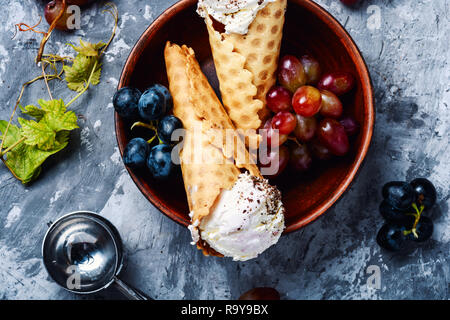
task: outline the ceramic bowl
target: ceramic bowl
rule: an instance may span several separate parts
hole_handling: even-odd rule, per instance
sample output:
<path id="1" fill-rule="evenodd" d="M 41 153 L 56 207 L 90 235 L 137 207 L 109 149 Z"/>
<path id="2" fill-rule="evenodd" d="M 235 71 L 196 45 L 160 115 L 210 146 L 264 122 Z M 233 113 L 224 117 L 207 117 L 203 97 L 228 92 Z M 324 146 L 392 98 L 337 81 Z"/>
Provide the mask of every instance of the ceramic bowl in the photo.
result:
<path id="1" fill-rule="evenodd" d="M 371 140 L 374 122 L 373 92 L 369 72 L 362 56 L 354 42 L 337 20 L 321 7 L 312 1 L 302 0 L 289 0 L 286 15 L 281 52 L 281 56 L 288 53 L 295 55 L 310 54 L 318 59 L 323 71 L 350 71 L 356 78 L 356 88 L 343 98 L 345 113 L 354 117 L 361 126 L 359 134 L 352 140 L 350 152 L 345 156 L 321 163 L 316 163 L 313 169 L 306 174 L 284 173 L 271 182 L 281 190 L 286 211 L 286 232 L 294 231 L 309 223 L 327 211 L 344 193 L 354 179 L 366 155 Z M 164 44 L 169 40 L 180 45 L 185 44 L 193 48 L 200 65 L 217 93 L 218 85 L 211 54 L 206 27 L 203 21 L 196 13 L 196 0 L 182 0 L 163 12 L 144 32 L 132 50 L 123 69 L 118 87 L 131 86 L 144 90 L 153 83 L 161 83 L 167 86 L 167 80 L 163 54 Z M 146 170 L 134 171 L 127 168 L 134 182 L 151 203 L 173 220 L 183 225 L 189 225 L 188 208 L 182 177 L 179 172 L 166 182 L 154 180 Z M 121 155 L 127 143 L 138 133 L 130 131 L 130 124 L 115 113 L 116 135 Z"/>

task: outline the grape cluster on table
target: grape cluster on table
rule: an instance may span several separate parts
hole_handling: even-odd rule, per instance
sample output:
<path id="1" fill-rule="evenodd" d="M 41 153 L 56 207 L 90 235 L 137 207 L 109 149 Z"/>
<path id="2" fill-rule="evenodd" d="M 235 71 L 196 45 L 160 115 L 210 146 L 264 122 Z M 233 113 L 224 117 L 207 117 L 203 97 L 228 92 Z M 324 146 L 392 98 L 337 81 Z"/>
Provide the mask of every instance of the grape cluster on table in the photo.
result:
<path id="1" fill-rule="evenodd" d="M 279 175 L 288 165 L 296 171 L 307 171 L 312 166 L 314 158 L 321 160 L 327 160 L 334 156 L 343 156 L 347 154 L 350 148 L 349 138 L 359 132 L 359 125 L 353 117 L 345 114 L 343 104 L 340 97 L 351 92 L 355 85 L 355 78 L 351 73 L 343 71 L 336 71 L 322 74 L 319 62 L 312 56 L 304 55 L 299 58 L 292 55 L 285 55 L 280 61 L 277 72 L 278 84 L 269 90 L 266 97 L 267 107 L 273 112 L 273 116 L 266 121 L 263 127 L 266 131 L 263 135 L 263 141 L 268 147 L 268 154 L 263 156 L 262 167 L 276 167 L 276 172 L 267 177 L 273 178 Z"/>
<path id="2" fill-rule="evenodd" d="M 429 239 L 432 235 L 434 229 L 432 220 L 428 217 L 423 215 L 425 211 L 431 209 L 436 202 L 437 194 L 434 185 L 428 180 L 424 178 L 417 178 L 409 183 L 401 181 L 393 181 L 386 183 L 383 187 L 382 192 L 383 200 L 380 205 L 379 209 L 380 213 L 385 220 L 385 224 L 380 229 L 376 237 L 377 242 L 381 247 L 390 251 L 401 251 L 406 249 L 408 244 L 412 241 L 417 242 L 423 242 Z"/>
<path id="3" fill-rule="evenodd" d="M 138 89 L 130 87 L 123 87 L 116 92 L 113 98 L 113 104 L 116 112 L 123 118 L 134 122 L 132 129 L 137 126 L 148 128 L 154 132 L 153 138 L 146 140 L 141 137 L 137 137 L 130 140 L 124 150 L 123 159 L 124 163 L 129 167 L 135 169 L 146 169 L 151 173 L 154 178 L 161 180 L 167 179 L 173 172 L 175 167 L 171 157 L 172 151 L 171 137 L 174 130 L 183 128 L 181 120 L 174 116 L 169 114 L 173 106 L 173 99 L 168 89 L 164 86 L 160 84 L 154 84 L 143 93 Z"/>

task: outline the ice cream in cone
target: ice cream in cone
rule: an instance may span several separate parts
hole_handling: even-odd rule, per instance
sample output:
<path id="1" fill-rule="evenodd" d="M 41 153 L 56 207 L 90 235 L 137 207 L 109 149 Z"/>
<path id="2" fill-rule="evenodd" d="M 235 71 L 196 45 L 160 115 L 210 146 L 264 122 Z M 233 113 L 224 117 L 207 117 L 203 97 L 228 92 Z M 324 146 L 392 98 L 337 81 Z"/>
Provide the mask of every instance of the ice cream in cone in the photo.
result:
<path id="1" fill-rule="evenodd" d="M 174 115 L 181 120 L 186 131 L 182 150 L 180 154 L 182 173 L 190 211 L 191 223 L 190 229 L 194 242 L 206 255 L 229 256 L 237 260 L 246 260 L 254 257 L 276 242 L 284 228 L 283 208 L 279 191 L 262 178 L 257 166 L 252 162 L 243 142 L 237 135 L 231 148 L 228 144 L 227 133 L 235 132 L 235 128 L 222 105 L 202 72 L 192 49 L 185 46 L 179 46 L 168 42 L 164 52 L 170 91 L 174 102 Z"/>
<path id="2" fill-rule="evenodd" d="M 223 104 L 235 126 L 239 129 L 259 129 L 269 113 L 265 101 L 266 93 L 276 82 L 276 72 L 280 49 L 286 4 L 287 0 L 200 0 L 198 4 L 198 13 L 205 19 L 216 70 L 220 86 L 220 90 Z"/>

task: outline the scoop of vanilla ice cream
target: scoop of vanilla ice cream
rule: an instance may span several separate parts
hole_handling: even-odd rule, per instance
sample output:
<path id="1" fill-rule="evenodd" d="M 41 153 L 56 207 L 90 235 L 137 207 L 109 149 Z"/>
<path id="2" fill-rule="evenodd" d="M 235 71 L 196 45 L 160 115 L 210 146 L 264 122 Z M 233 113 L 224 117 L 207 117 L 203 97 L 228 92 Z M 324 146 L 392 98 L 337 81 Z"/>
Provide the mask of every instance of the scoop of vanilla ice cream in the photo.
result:
<path id="1" fill-rule="evenodd" d="M 245 261 L 254 258 L 278 241 L 284 229 L 284 210 L 279 190 L 275 187 L 270 185 L 267 180 L 244 173 L 240 175 L 231 190 L 223 190 L 209 215 L 201 220 L 200 224 L 191 226 L 193 234 L 194 242 L 200 234 L 201 241 L 206 241 L 213 249 L 227 257 L 231 257 L 235 260 Z"/>
<path id="2" fill-rule="evenodd" d="M 276 1 L 277 0 L 199 0 L 197 12 L 200 16 L 204 18 L 208 15 L 212 16 L 217 21 L 221 23 L 225 26 L 225 33 L 230 33 L 247 34 L 249 26 L 253 21 L 259 10 L 263 9 L 268 3 Z"/>

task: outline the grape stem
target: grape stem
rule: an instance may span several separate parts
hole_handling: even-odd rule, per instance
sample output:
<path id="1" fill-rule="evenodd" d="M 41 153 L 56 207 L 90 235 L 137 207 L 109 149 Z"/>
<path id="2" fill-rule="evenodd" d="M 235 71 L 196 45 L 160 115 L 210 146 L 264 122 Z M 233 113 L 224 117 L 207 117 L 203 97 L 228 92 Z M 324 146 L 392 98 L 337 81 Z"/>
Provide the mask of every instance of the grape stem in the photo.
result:
<path id="1" fill-rule="evenodd" d="M 17 32 L 17 30 L 21 32 L 25 32 L 30 31 L 40 34 L 45 34 L 45 32 L 36 30 L 35 29 L 41 22 L 42 21 L 42 17 L 40 16 L 39 22 L 34 25 L 35 26 L 30 26 L 25 23 L 19 23 L 15 25 L 15 31 L 16 31 L 12 39 L 16 36 Z M 25 29 L 21 27 L 26 27 L 26 29 Z"/>
<path id="2" fill-rule="evenodd" d="M 163 144 L 163 141 L 159 138 L 157 128 L 154 124 L 153 122 L 147 123 L 141 122 L 140 121 L 133 123 L 133 125 L 131 127 L 131 131 L 134 127 L 138 126 L 147 128 L 155 132 L 154 136 L 147 141 L 148 144 L 150 144 L 156 139 L 154 138 L 158 138 L 159 144 Z"/>
<path id="3" fill-rule="evenodd" d="M 44 78 L 44 80 L 49 96 L 52 101 L 53 99 L 53 97 L 50 89 L 48 84 L 47 77 L 45 70 L 44 63 L 41 63 L 42 70 L 42 74 Z"/>
<path id="4" fill-rule="evenodd" d="M 302 145 L 298 140 L 296 137 L 290 137 L 289 135 L 288 140 L 294 141 L 298 146 L 302 147 Z"/>
<path id="5" fill-rule="evenodd" d="M 18 140 L 13 144 L 6 149 L 2 152 L 0 152 L 0 157 L 2 157 L 8 152 L 14 148 L 25 140 L 25 137 L 22 137 L 22 138 Z"/>
<path id="6" fill-rule="evenodd" d="M 412 206 L 415 209 L 416 213 L 411 213 L 408 215 L 413 215 L 415 218 L 415 220 L 411 230 L 403 231 L 404 235 L 409 235 L 407 234 L 413 233 L 414 237 L 417 238 L 418 238 L 418 236 L 416 228 L 419 221 L 422 213 L 423 213 L 424 207 L 422 204 L 419 209 L 416 204 L 417 203 L 413 203 Z"/>
<path id="7" fill-rule="evenodd" d="M 146 142 L 149 144 L 150 144 L 154 141 L 157 136 L 157 134 L 156 134 Z"/>
<path id="8" fill-rule="evenodd" d="M 16 143 L 7 148 L 5 151 L 1 151 L 3 150 L 4 142 L 5 141 L 10 127 L 12 122 L 13 118 L 22 98 L 25 88 L 29 85 L 39 80 L 45 78 L 43 77 L 45 76 L 41 75 L 29 81 L 22 84 L 22 87 L 18 98 L 15 105 L 12 113 L 8 122 L 8 124 L 2 136 L 1 135 L 2 140 L 0 144 L 0 159 L 4 161 L 3 157 L 6 153 L 10 151 L 20 143 Z M 58 78 L 59 78 L 62 73 L 62 70 L 61 73 L 48 75 L 46 77 L 48 82 L 49 81 Z M 7 163 L 3 161 L 5 164 Z"/>
<path id="9" fill-rule="evenodd" d="M 40 45 L 36 59 L 36 63 L 40 63 L 42 56 L 46 43 L 48 40 L 58 21 L 63 15 L 67 7 L 66 2 L 66 0 L 62 0 L 62 7 L 58 15 L 53 21 L 48 30 L 41 41 Z"/>
<path id="10" fill-rule="evenodd" d="M 102 11 L 103 13 L 107 12 L 111 14 L 113 16 L 114 20 L 115 21 L 113 30 L 111 35 L 110 38 L 106 44 L 102 49 L 100 52 L 99 57 L 101 57 L 109 46 L 116 34 L 116 32 L 118 25 L 118 11 L 116 5 L 113 3 L 109 2 L 104 5 L 110 7 L 110 9 L 105 9 Z"/>
<path id="11" fill-rule="evenodd" d="M 152 122 L 150 123 L 146 123 L 139 121 L 136 122 L 132 124 L 131 129 L 132 131 L 134 127 L 138 126 L 147 128 L 153 131 L 157 132 L 157 129 Z"/>
<path id="12" fill-rule="evenodd" d="M 89 87 L 92 79 L 93 75 L 94 74 L 97 67 L 98 61 L 95 61 L 93 68 L 92 67 L 91 73 L 89 77 L 88 81 L 82 91 L 81 91 L 70 101 L 66 104 L 66 108 L 67 107 L 77 100 Z"/>

